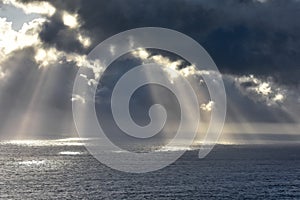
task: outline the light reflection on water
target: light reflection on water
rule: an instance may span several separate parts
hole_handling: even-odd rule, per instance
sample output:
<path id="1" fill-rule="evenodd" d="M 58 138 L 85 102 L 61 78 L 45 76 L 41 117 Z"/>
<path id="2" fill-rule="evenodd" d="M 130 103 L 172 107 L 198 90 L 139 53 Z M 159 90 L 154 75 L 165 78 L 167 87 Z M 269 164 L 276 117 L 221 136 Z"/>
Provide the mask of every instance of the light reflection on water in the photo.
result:
<path id="1" fill-rule="evenodd" d="M 66 161 L 57 160 L 52 158 L 47 160 L 48 159 L 44 159 L 44 158 L 40 160 L 36 159 L 33 157 L 29 157 L 19 161 L 9 162 L 6 164 L 11 167 L 10 168 L 10 169 L 14 169 L 14 171 L 19 172 L 25 172 L 29 170 L 32 171 L 38 171 L 57 170 L 62 169 L 67 165 L 69 164 L 69 161 L 65 160 Z"/>
<path id="2" fill-rule="evenodd" d="M 59 152 L 59 155 L 80 155 L 83 153 L 81 152 L 67 151 L 61 151 L 63 152 Z"/>
<path id="3" fill-rule="evenodd" d="M 48 146 L 84 146 L 97 145 L 97 141 L 101 140 L 99 139 L 101 138 L 65 138 L 63 139 L 57 139 L 37 140 L 8 140 L 0 141 L 0 145 L 3 144 L 8 144 L 12 145 L 37 147 Z M 164 147 L 154 146 L 151 148 L 155 151 L 186 151 L 197 150 L 203 144 L 200 142 L 196 142 L 195 144 L 188 148 L 178 145 L 180 146 Z M 224 143 L 219 143 L 217 144 L 228 145 L 233 145 L 233 143 L 227 142 L 222 142 Z M 117 153 L 125 152 L 126 151 L 121 151 L 119 152 L 114 152 Z"/>
<path id="4" fill-rule="evenodd" d="M 31 160 L 29 161 L 24 161 L 18 162 L 18 164 L 23 165 L 30 166 L 32 166 L 37 165 L 35 166 L 41 165 L 45 165 L 46 161 L 44 160 L 39 161 L 37 160 Z"/>
<path id="5" fill-rule="evenodd" d="M 177 161 L 167 168 L 154 172 L 143 174 L 129 174 L 116 171 L 109 168 L 100 163 L 88 153 L 83 145 L 72 145 L 72 143 L 82 143 L 90 140 L 70 139 L 56 140 L 12 141 L 0 142 L 0 199 L 139 199 L 217 199 L 233 199 L 231 197 L 255 199 L 299 199 L 300 195 L 299 189 L 300 185 L 299 179 L 300 173 L 299 167 L 300 163 L 300 146 L 236 146 L 224 145 L 216 146 L 206 159 L 198 159 L 198 151 L 189 150 Z M 168 150 L 182 150 L 179 146 Z M 121 159 L 124 154 L 119 154 Z"/>
<path id="6" fill-rule="evenodd" d="M 25 146 L 83 146 L 91 139 L 85 138 L 67 138 L 65 139 L 61 139 L 43 140 L 13 140 L 1 141 L 0 144 L 7 144 Z"/>
<path id="7" fill-rule="evenodd" d="M 75 157 L 82 154 L 87 154 L 87 153 L 84 147 L 85 144 L 84 141 L 88 141 L 90 139 L 74 138 L 65 138 L 67 139 L 33 140 L 12 140 L 0 141 L 0 166 L 2 165 L 2 169 L 0 168 L 0 176 L 1 174 L 1 170 L 8 172 L 19 172 L 31 170 L 37 171 L 58 170 L 64 168 L 72 163 L 72 160 L 68 159 L 65 159 L 65 156 L 73 156 Z"/>

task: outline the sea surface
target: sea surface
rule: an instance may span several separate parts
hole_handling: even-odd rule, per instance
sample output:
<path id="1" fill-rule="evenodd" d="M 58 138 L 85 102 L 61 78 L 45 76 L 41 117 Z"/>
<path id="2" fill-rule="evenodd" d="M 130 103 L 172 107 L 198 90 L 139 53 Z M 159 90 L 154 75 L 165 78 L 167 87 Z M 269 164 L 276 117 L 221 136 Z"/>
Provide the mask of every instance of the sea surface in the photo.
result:
<path id="1" fill-rule="evenodd" d="M 300 145 L 217 145 L 211 153 L 204 159 L 198 159 L 198 150 L 188 150 L 181 158 L 171 165 L 163 169 L 153 172 L 142 174 L 133 174 L 116 171 L 107 167 L 99 162 L 87 152 L 81 141 L 73 139 L 57 140 L 7 141 L 0 142 L 0 199 L 133 199 L 147 199 L 151 200 L 158 199 L 274 199 L 300 199 Z"/>

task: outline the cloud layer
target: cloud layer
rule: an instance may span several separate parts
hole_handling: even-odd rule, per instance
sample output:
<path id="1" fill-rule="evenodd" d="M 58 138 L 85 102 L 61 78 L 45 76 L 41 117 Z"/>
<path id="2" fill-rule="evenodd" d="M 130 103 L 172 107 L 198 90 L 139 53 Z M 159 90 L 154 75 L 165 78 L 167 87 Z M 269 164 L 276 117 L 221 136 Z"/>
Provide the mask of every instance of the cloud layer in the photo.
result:
<path id="1" fill-rule="evenodd" d="M 271 72 L 275 80 L 288 84 L 298 84 L 300 56 L 299 44 L 300 46 L 300 26 L 296 19 L 300 18 L 300 2 L 296 0 L 270 0 L 266 1 L 248 0 L 243 1 L 233 0 L 219 1 L 215 0 L 207 1 L 184 0 L 158 1 L 152 0 L 145 2 L 134 0 L 125 1 L 119 0 L 104 1 L 92 0 L 85 1 L 81 0 L 68 0 L 64 1 L 49 1 L 56 9 L 56 13 L 50 17 L 50 22 L 46 24 L 40 35 L 44 42 L 53 44 L 60 49 L 84 52 L 82 47 L 63 24 L 64 12 L 69 12 L 78 18 L 82 30 L 93 36 L 93 42 L 97 43 L 112 35 L 128 29 L 147 26 L 156 26 L 174 29 L 182 32 L 194 38 L 207 49 L 223 72 L 239 74 L 248 73 L 260 75 L 267 75 Z"/>
<path id="2" fill-rule="evenodd" d="M 228 0 L 224 1 L 210 0 L 172 0 L 162 1 L 150 0 L 146 2 L 135 0 L 112 0 L 108 1 L 92 0 L 37 1 L 33 0 L 4 0 L 4 5 L 9 4 L 22 9 L 26 12 L 39 14 L 39 18 L 24 24 L 20 30 L 13 30 L 11 22 L 4 18 L 0 18 L 0 132 L 34 132 L 38 134 L 42 132 L 67 132 L 72 131 L 71 100 L 85 102 L 84 98 L 75 94 L 72 97 L 72 84 L 78 67 L 89 67 L 95 76 L 99 76 L 102 72 L 100 63 L 96 61 L 92 63 L 85 58 L 88 52 L 97 44 L 112 35 L 128 29 L 149 26 L 156 26 L 174 29 L 183 32 L 198 41 L 212 56 L 223 75 L 229 101 L 227 122 L 240 123 L 252 122 L 259 123 L 299 123 L 300 84 L 299 80 L 300 72 L 300 26 L 296 19 L 300 18 L 300 2 L 296 0 Z M 204 84 L 200 76 L 207 75 L 214 76 L 206 72 L 198 72 L 190 65 L 183 60 L 166 53 L 144 50 L 140 50 L 126 59 L 118 61 L 126 65 L 138 62 L 134 59 L 146 60 L 163 64 L 180 71 L 181 75 L 190 78 L 196 78 L 201 88 Z M 207 99 L 201 103 L 200 108 L 207 113 L 214 107 L 214 103 Z M 101 101 L 108 95 L 111 89 L 107 84 L 98 89 L 102 92 Z M 93 78 L 83 76 L 94 88 L 97 84 Z M 170 74 L 170 80 L 177 79 Z"/>

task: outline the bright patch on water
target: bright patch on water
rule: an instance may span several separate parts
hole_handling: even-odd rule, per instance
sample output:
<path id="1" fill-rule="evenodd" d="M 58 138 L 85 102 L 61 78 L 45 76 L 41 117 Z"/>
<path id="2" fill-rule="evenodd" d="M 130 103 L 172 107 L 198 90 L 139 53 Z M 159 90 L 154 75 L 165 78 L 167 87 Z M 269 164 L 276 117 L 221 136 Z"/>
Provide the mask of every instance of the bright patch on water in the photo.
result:
<path id="1" fill-rule="evenodd" d="M 170 147 L 162 147 L 162 148 L 155 151 L 159 152 L 167 152 L 182 151 L 187 151 L 196 150 L 190 147 L 173 146 Z"/>
<path id="2" fill-rule="evenodd" d="M 143 174 L 122 173 L 111 169 L 99 162 L 86 152 L 84 146 L 63 146 L 59 145 L 49 146 L 49 140 L 46 146 L 34 146 L 37 142 L 33 142 L 33 146 L 24 145 L 13 145 L 0 143 L 0 199 L 179 199 L 230 199 L 237 196 L 241 199 L 299 199 L 300 195 L 299 169 L 300 163 L 299 145 L 289 146 L 256 145 L 252 146 L 242 145 L 222 145 L 216 146 L 206 159 L 199 159 L 197 146 L 193 146 L 187 150 L 193 149 L 197 151 L 188 151 L 173 164 L 164 169 L 154 172 Z M 179 145 L 165 150 L 174 151 L 185 150 Z M 71 143 L 77 141 L 68 139 L 63 141 L 53 141 Z M 79 152 L 83 155 L 66 156 L 63 154 L 78 154 L 73 152 Z M 120 153 L 119 158 L 127 157 Z"/>
<path id="3" fill-rule="evenodd" d="M 66 151 L 62 151 L 64 152 L 59 152 L 59 155 L 78 155 L 82 154 L 82 152 L 78 152 Z"/>
<path id="4" fill-rule="evenodd" d="M 28 161 L 23 161 L 18 163 L 18 164 L 23 165 L 29 166 L 36 165 L 43 165 L 47 162 L 44 160 L 39 161 L 37 160 L 32 160 Z"/>
<path id="5" fill-rule="evenodd" d="M 0 144 L 6 144 L 22 146 L 38 146 L 36 147 L 43 146 L 83 146 L 87 143 L 83 142 L 91 140 L 87 138 L 67 138 L 65 139 L 47 140 L 14 140 L 4 141 L 0 142 Z"/>

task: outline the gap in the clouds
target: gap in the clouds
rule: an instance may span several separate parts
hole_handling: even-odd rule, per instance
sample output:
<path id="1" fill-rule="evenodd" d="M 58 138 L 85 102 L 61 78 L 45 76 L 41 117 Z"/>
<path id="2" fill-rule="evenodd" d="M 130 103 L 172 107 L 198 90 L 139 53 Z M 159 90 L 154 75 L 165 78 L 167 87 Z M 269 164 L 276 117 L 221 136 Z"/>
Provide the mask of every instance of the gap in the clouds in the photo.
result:
<path id="1" fill-rule="evenodd" d="M 21 8 L 17 8 L 11 5 L 1 5 L 0 10 L 0 18 L 5 18 L 8 20 L 6 21 L 12 22 L 12 26 L 15 31 L 19 30 L 22 28 L 23 24 L 31 21 L 35 19 L 40 17 L 40 15 L 38 14 L 26 14 Z"/>

